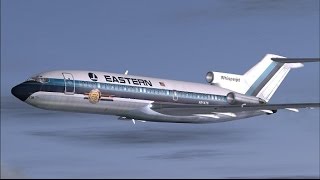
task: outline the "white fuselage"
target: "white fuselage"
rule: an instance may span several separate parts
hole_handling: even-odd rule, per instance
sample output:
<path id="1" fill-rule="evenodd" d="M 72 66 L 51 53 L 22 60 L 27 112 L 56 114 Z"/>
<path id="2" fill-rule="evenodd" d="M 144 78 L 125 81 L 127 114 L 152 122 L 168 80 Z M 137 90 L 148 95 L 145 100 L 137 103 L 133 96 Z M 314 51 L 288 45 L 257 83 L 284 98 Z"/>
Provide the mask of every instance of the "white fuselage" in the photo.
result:
<path id="1" fill-rule="evenodd" d="M 53 71 L 39 74 L 22 84 L 27 92 L 30 89 L 29 95 L 22 94 L 20 99 L 23 100 L 29 104 L 42 109 L 78 112 L 115 115 L 125 119 L 132 119 L 149 121 L 164 122 L 198 123 L 219 122 L 245 118 L 265 114 L 267 113 L 259 111 L 228 113 L 200 114 L 187 115 L 171 113 L 171 115 L 163 114 L 152 110 L 152 103 L 157 102 L 161 102 L 177 104 L 204 105 L 227 105 L 226 96 L 231 90 L 212 85 L 194 83 L 153 78 L 103 72 L 89 71 L 69 71 Z"/>

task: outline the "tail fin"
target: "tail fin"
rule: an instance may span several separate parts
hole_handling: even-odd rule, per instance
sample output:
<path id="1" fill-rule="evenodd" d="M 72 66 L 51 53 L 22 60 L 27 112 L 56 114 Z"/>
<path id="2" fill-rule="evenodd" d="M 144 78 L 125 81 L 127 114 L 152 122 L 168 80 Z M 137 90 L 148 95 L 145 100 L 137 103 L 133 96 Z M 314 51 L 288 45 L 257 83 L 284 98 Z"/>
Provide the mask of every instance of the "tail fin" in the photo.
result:
<path id="1" fill-rule="evenodd" d="M 247 90 L 244 94 L 251 96 L 255 96 L 260 98 L 268 102 L 277 89 L 280 85 L 290 70 L 290 69 L 304 67 L 300 62 L 305 62 L 301 59 L 289 59 L 285 60 L 285 57 L 272 54 L 267 54 L 263 59 L 249 70 L 243 76 L 247 84 Z"/>

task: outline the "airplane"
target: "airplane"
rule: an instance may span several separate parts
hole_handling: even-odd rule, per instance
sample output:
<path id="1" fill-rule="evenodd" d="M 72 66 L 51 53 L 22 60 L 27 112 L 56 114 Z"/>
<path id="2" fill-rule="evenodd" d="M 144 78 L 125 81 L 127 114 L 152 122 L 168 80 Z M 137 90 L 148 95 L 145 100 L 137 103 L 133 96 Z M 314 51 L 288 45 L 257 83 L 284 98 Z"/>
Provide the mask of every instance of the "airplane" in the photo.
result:
<path id="1" fill-rule="evenodd" d="M 263 115 L 270 115 L 284 109 L 296 112 L 301 108 L 319 108 L 319 102 L 313 103 L 268 104 L 269 101 L 288 73 L 292 69 L 303 67 L 302 63 L 311 62 L 319 62 L 320 58 L 287 58 L 282 56 L 271 54 L 266 54 L 263 59 L 242 75 L 211 71 L 206 74 L 207 84 L 171 80 L 129 75 L 127 70 L 124 74 L 118 74 L 106 72 L 90 71 L 63 70 L 46 72 L 35 75 L 24 82 L 12 88 L 11 93 L 19 99 L 35 107 L 48 110 L 66 111 L 112 115 L 118 116 L 120 120 L 132 120 L 134 124 L 136 120 L 143 122 L 149 121 L 154 122 L 187 123 L 216 123 L 229 121 Z"/>

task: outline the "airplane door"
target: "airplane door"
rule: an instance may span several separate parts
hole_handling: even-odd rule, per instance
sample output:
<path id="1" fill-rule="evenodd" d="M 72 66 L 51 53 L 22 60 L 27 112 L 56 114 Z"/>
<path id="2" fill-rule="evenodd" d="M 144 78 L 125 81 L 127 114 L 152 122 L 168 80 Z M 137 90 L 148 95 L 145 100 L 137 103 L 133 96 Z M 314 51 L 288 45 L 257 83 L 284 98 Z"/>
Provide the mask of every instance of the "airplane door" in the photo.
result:
<path id="1" fill-rule="evenodd" d="M 72 95 L 74 94 L 75 90 L 75 84 L 73 75 L 70 73 L 62 73 L 64 77 L 65 87 L 65 94 Z"/>
<path id="2" fill-rule="evenodd" d="M 173 94 L 173 100 L 176 101 L 178 100 L 178 94 L 174 89 Z"/>

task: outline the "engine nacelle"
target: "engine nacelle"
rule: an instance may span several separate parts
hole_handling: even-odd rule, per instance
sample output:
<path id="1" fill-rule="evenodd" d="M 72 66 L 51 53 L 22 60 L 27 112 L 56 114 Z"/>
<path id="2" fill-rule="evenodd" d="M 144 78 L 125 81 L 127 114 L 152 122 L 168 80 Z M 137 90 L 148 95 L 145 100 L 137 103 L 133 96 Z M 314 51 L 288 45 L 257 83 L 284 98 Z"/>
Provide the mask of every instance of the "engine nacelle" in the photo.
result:
<path id="1" fill-rule="evenodd" d="M 243 81 L 242 78 L 244 77 L 241 75 L 232 74 L 217 72 L 213 72 L 211 71 L 206 74 L 206 79 L 208 83 L 213 84 L 230 83 L 239 83 Z"/>
<path id="2" fill-rule="evenodd" d="M 210 84 L 212 85 L 221 87 L 232 91 L 244 94 L 248 89 L 248 84 L 246 81 L 245 77 L 241 75 L 224 73 L 218 72 L 213 72 L 211 71 L 206 74 L 206 81 Z"/>
<path id="3" fill-rule="evenodd" d="M 263 99 L 256 97 L 252 96 L 248 96 L 241 94 L 233 92 L 231 92 L 227 94 L 227 101 L 230 105 L 243 104 L 266 104 L 266 100 L 265 102 Z"/>

